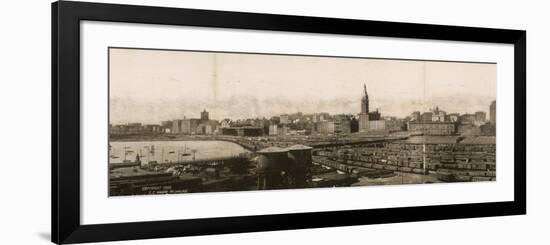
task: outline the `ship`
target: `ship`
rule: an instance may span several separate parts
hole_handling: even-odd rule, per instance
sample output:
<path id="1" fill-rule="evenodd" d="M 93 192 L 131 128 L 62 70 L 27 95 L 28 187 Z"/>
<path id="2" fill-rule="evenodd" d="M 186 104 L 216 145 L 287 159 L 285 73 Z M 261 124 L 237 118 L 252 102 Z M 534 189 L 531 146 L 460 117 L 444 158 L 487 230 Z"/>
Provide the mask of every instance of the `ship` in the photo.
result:
<path id="1" fill-rule="evenodd" d="M 187 147 L 188 146 L 184 145 L 184 152 L 180 154 L 182 155 L 180 156 L 189 156 L 192 154 L 187 152 Z"/>

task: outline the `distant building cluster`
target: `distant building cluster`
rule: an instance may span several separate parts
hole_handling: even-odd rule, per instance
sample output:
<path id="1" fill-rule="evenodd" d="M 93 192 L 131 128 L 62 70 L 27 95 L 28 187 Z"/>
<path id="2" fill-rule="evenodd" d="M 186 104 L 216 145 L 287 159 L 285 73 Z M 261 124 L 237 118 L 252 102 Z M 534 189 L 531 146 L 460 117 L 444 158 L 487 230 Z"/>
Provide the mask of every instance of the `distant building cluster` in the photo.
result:
<path id="1" fill-rule="evenodd" d="M 209 120 L 209 114 L 205 109 L 201 114 L 200 119 L 196 118 L 191 118 L 177 119 L 172 121 L 172 125 L 171 129 L 169 133 L 178 134 L 212 134 L 217 133 L 218 127 L 218 122 L 215 120 Z"/>
<path id="2" fill-rule="evenodd" d="M 496 120 L 493 118 L 488 123 L 486 113 L 482 111 L 475 112 L 474 114 L 468 114 L 448 113 L 436 107 L 430 111 L 422 113 L 416 111 L 411 114 L 407 123 L 407 131 L 413 131 L 420 132 L 426 135 L 495 135 Z M 490 106 L 490 114 L 493 115 L 496 113 L 496 101 L 493 101 Z"/>
<path id="3" fill-rule="evenodd" d="M 115 125 L 109 124 L 109 130 L 110 134 L 124 135 L 135 134 L 149 134 L 162 133 L 162 129 L 160 125 L 153 124 L 131 123 L 127 123 L 129 124 L 125 124 Z"/>
<path id="4" fill-rule="evenodd" d="M 356 133 L 362 135 L 386 135 L 393 132 L 404 131 L 418 132 L 427 135 L 496 135 L 496 100 L 489 105 L 489 120 L 485 112 L 479 111 L 472 114 L 447 113 L 438 107 L 426 112 L 415 111 L 405 118 L 399 118 L 387 116 L 382 116 L 378 109 L 371 111 L 369 97 L 365 84 L 361 100 L 361 108 L 359 114 L 338 114 L 334 115 L 324 112 L 309 114 L 298 113 L 280 115 L 269 118 L 241 119 L 237 120 L 225 119 L 221 121 L 210 119 L 210 114 L 206 109 L 200 112 L 200 118 L 187 118 L 164 121 L 159 124 L 150 124 L 132 123 L 116 125 L 109 125 L 109 133 L 116 135 L 147 134 L 215 135 L 246 136 L 281 136 L 304 135 L 348 135 Z"/>

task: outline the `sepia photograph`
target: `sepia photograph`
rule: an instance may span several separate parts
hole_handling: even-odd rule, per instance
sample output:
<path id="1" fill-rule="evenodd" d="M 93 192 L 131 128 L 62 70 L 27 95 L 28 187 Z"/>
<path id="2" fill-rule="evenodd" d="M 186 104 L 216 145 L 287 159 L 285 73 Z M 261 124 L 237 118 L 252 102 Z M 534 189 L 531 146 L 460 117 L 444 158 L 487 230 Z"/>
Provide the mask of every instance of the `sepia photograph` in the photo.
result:
<path id="1" fill-rule="evenodd" d="M 383 185 L 437 184 L 496 180 L 496 97 L 497 63 L 482 62 L 390 59 L 375 57 L 349 57 L 279 54 L 110 47 L 108 51 L 109 108 L 108 181 L 110 197 L 119 196 L 236 191 L 342 187 L 361 188 Z"/>
<path id="2" fill-rule="evenodd" d="M 332 5 L 323 11 L 297 13 L 277 9 L 256 12 L 254 6 L 200 7 L 171 4 L 100 3 L 60 0 L 51 4 L 51 23 L 40 31 L 50 31 L 50 66 L 37 66 L 51 77 L 51 84 L 43 83 L 43 76 L 26 67 L 13 78 L 26 81 L 12 83 L 25 89 L 21 104 L 10 97 L 11 115 L 23 115 L 25 120 L 7 120 L 14 137 L 15 159 L 29 153 L 28 143 L 38 132 L 49 146 L 36 148 L 50 154 L 50 164 L 31 164 L 29 190 L 49 186 L 49 190 L 31 192 L 40 195 L 21 195 L 21 187 L 14 190 L 23 198 L 50 197 L 49 212 L 15 215 L 12 223 L 46 221 L 36 237 L 59 244 L 127 241 L 143 239 L 173 238 L 176 243 L 188 236 L 238 235 L 240 240 L 261 243 L 267 239 L 251 233 L 283 231 L 293 236 L 276 244 L 305 240 L 330 244 L 355 235 L 386 243 L 392 230 L 377 229 L 382 224 L 406 226 L 395 241 L 409 243 L 412 235 L 424 243 L 446 241 L 450 237 L 462 244 L 481 239 L 486 243 L 510 239 L 500 233 L 515 234 L 518 225 L 534 225 L 532 217 L 525 223 L 528 200 L 545 195 L 527 195 L 526 184 L 538 180 L 533 171 L 543 177 L 549 171 L 527 169 L 529 152 L 536 152 L 544 159 L 543 143 L 526 136 L 545 133 L 544 120 L 525 120 L 530 115 L 544 116 L 543 103 L 532 103 L 540 108 L 527 108 L 526 103 L 537 99 L 528 92 L 527 68 L 535 63 L 527 54 L 527 31 L 534 26 L 495 24 L 495 18 L 452 18 L 451 24 L 438 8 L 412 5 L 405 11 L 387 11 L 373 20 L 363 14 L 366 6 L 348 6 L 336 14 Z M 410 12 L 432 14 L 444 19 L 410 19 Z M 304 230 L 328 228 L 338 233 L 320 236 Z M 478 235 L 455 236 L 460 228 L 481 231 Z M 483 9 L 507 20 L 511 14 L 494 11 L 494 4 Z M 36 123 L 41 113 L 51 114 L 51 123 Z M 477 228 L 458 220 L 476 218 Z M 349 232 L 351 226 L 373 228 L 356 232 Z M 430 227 L 416 225 L 421 221 L 437 221 Z M 29 110 L 11 106 L 28 103 Z M 520 222 L 498 222 L 499 217 Z M 12 60 L 21 60 L 19 48 Z M 16 203 L 39 203 L 34 200 L 23 200 Z M 49 185 L 36 185 L 36 181 L 47 181 Z M 42 96 L 48 103 L 35 103 Z M 51 107 L 36 111 L 36 105 Z M 467 13 L 473 6 L 463 5 Z"/>

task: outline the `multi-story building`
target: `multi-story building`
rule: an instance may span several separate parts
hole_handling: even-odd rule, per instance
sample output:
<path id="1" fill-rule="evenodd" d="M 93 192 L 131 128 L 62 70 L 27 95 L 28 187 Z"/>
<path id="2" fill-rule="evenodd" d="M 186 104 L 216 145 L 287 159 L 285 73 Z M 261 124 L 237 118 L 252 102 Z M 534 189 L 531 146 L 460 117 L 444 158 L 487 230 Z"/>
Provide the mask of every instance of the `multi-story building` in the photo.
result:
<path id="1" fill-rule="evenodd" d="M 197 129 L 202 120 L 198 119 L 178 119 L 173 121 L 172 133 L 177 134 L 198 134 Z"/>
<path id="2" fill-rule="evenodd" d="M 350 123 L 350 127 L 351 133 L 354 133 L 359 131 L 359 124 L 358 120 L 355 116 L 351 116 Z"/>
<path id="3" fill-rule="evenodd" d="M 312 115 L 312 122 L 318 122 L 327 120 L 327 113 L 316 113 Z"/>
<path id="4" fill-rule="evenodd" d="M 181 129 L 182 119 L 177 119 L 172 121 L 172 126 L 171 133 L 175 134 L 179 134 L 181 133 Z"/>
<path id="5" fill-rule="evenodd" d="M 145 133 L 161 133 L 161 126 L 157 124 L 147 124 L 142 126 L 142 131 Z"/>
<path id="6" fill-rule="evenodd" d="M 274 136 L 278 135 L 279 129 L 278 131 L 279 126 L 277 124 L 273 124 L 269 126 L 269 134 L 270 136 Z"/>
<path id="7" fill-rule="evenodd" d="M 320 116 L 319 121 L 325 121 L 330 119 L 330 114 L 328 113 L 320 113 Z"/>
<path id="8" fill-rule="evenodd" d="M 173 126 L 173 121 L 162 121 L 161 124 L 161 129 L 163 133 L 171 133 Z"/>
<path id="9" fill-rule="evenodd" d="M 213 134 L 215 131 L 215 126 L 213 126 L 209 124 L 208 123 L 205 127 L 205 134 Z"/>
<path id="10" fill-rule="evenodd" d="M 480 130 L 482 135 L 491 136 L 495 136 L 496 134 L 496 130 L 495 126 L 489 123 L 486 123 L 480 126 Z"/>
<path id="11" fill-rule="evenodd" d="M 200 119 L 194 118 L 190 118 L 178 119 L 171 121 L 171 133 L 176 134 L 213 134 L 217 132 L 219 126 L 218 121 L 209 119 L 209 111 L 203 110 L 200 114 Z M 225 119 L 222 123 L 222 127 L 229 125 L 224 125 L 223 126 Z M 227 120 L 225 123 L 230 123 Z"/>
<path id="12" fill-rule="evenodd" d="M 208 112 L 204 109 L 201 113 L 201 118 L 200 116 L 201 121 L 208 121 L 209 119 L 209 112 Z"/>
<path id="13" fill-rule="evenodd" d="M 475 124 L 476 120 L 476 118 L 475 114 L 464 114 L 460 116 L 460 122 L 463 124 Z"/>
<path id="14" fill-rule="evenodd" d="M 132 134 L 140 132 L 141 124 L 137 123 L 136 124 L 130 123 L 127 124 L 112 125 L 110 128 L 110 132 L 109 133 L 113 135 Z"/>
<path id="15" fill-rule="evenodd" d="M 283 115 L 281 115 L 280 118 L 280 123 L 283 124 L 289 124 L 290 122 L 290 120 L 289 115 L 285 114 Z"/>
<path id="16" fill-rule="evenodd" d="M 312 115 L 312 122 L 316 123 L 314 122 L 319 122 L 320 120 L 320 114 L 315 113 L 315 114 Z"/>
<path id="17" fill-rule="evenodd" d="M 212 120 L 202 121 L 202 119 L 199 125 L 198 125 L 196 130 L 195 133 L 198 134 L 212 134 L 216 133 L 218 127 L 218 123 L 216 120 Z"/>
<path id="18" fill-rule="evenodd" d="M 492 101 L 490 105 L 490 124 L 494 126 L 496 125 L 496 101 Z"/>
<path id="19" fill-rule="evenodd" d="M 358 119 L 359 127 L 359 132 L 365 132 L 368 130 L 369 114 L 369 99 L 366 87 L 366 84 L 364 84 L 364 94 L 361 101 L 361 111 L 359 115 L 359 121 Z"/>
<path id="20" fill-rule="evenodd" d="M 441 110 L 437 107 L 433 110 L 432 115 L 432 122 L 444 122 L 445 120 L 446 112 Z"/>
<path id="21" fill-rule="evenodd" d="M 412 113 L 410 117 L 411 117 L 411 121 L 419 121 L 421 118 L 421 113 L 418 111 L 416 111 Z"/>
<path id="22" fill-rule="evenodd" d="M 286 125 L 279 125 L 277 133 L 279 133 L 277 134 L 283 136 L 288 134 L 290 130 L 288 126 Z"/>
<path id="23" fill-rule="evenodd" d="M 346 115 L 336 115 L 333 117 L 334 125 L 334 134 L 349 134 L 351 133 L 351 129 L 350 118 Z"/>
<path id="24" fill-rule="evenodd" d="M 127 134 L 125 135 L 136 134 L 153 134 L 162 133 L 162 129 L 161 125 L 155 124 L 149 124 L 143 125 L 140 123 L 129 123 L 125 124 L 115 125 L 109 124 L 109 133 L 115 135 L 120 135 Z"/>
<path id="25" fill-rule="evenodd" d="M 369 115 L 365 113 L 360 113 L 358 117 L 358 131 L 360 132 L 364 132 L 368 131 Z"/>
<path id="26" fill-rule="evenodd" d="M 453 122 L 458 122 L 460 118 L 460 115 L 457 113 L 452 113 L 447 115 L 448 120 L 446 121 Z"/>
<path id="27" fill-rule="evenodd" d="M 386 131 L 386 120 L 369 120 L 368 125 L 368 130 L 366 131 Z"/>
<path id="28" fill-rule="evenodd" d="M 334 135 L 335 133 L 335 125 L 334 121 L 323 121 L 315 123 L 315 131 L 320 134 L 329 135 Z"/>
<path id="29" fill-rule="evenodd" d="M 270 125 L 275 124 L 279 124 L 280 122 L 280 117 L 278 116 L 274 116 L 270 118 L 269 121 Z"/>
<path id="30" fill-rule="evenodd" d="M 409 122 L 408 125 L 408 130 L 411 131 L 416 131 L 424 133 L 426 135 L 451 135 L 455 134 L 456 128 L 456 127 L 455 123 L 447 122 Z"/>
<path id="31" fill-rule="evenodd" d="M 221 131 L 223 135 L 240 136 L 262 136 L 263 134 L 263 128 L 256 127 L 250 126 L 244 126 L 240 127 L 236 127 L 222 128 L 222 131 Z"/>
<path id="32" fill-rule="evenodd" d="M 364 94 L 361 101 L 361 113 L 368 114 L 369 112 L 369 98 L 366 87 L 366 84 L 364 84 Z"/>
<path id="33" fill-rule="evenodd" d="M 432 118 L 433 114 L 432 112 L 425 112 L 421 114 L 420 119 L 421 122 L 432 122 Z"/>
<path id="34" fill-rule="evenodd" d="M 480 123 L 484 123 L 486 120 L 486 113 L 482 111 L 477 111 L 479 112 L 475 112 L 475 121 Z"/>
<path id="35" fill-rule="evenodd" d="M 378 109 L 374 111 L 368 113 L 369 117 L 368 116 L 369 120 L 381 120 L 381 115 L 379 111 L 378 110 Z"/>
<path id="36" fill-rule="evenodd" d="M 392 132 L 401 131 L 405 129 L 405 123 L 403 120 L 397 119 L 392 119 L 390 120 L 385 120 L 385 129 L 386 129 L 390 132 Z"/>

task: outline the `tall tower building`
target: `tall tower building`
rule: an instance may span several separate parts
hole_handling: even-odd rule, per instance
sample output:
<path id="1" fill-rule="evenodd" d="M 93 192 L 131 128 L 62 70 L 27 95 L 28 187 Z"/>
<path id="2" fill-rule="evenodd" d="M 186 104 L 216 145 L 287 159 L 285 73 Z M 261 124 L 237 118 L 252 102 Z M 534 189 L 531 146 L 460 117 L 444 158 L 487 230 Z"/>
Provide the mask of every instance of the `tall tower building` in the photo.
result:
<path id="1" fill-rule="evenodd" d="M 364 114 L 368 114 L 369 112 L 369 99 L 366 87 L 366 84 L 364 84 L 364 94 L 361 103 L 361 113 Z"/>
<path id="2" fill-rule="evenodd" d="M 494 126 L 495 124 L 496 126 L 496 101 L 492 101 L 490 105 L 490 124 Z"/>
<path id="3" fill-rule="evenodd" d="M 369 117 L 369 99 L 365 83 L 364 85 L 364 94 L 361 101 L 361 111 L 359 114 L 359 118 L 358 122 L 359 126 L 359 132 L 364 132 L 368 131 Z"/>

